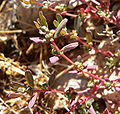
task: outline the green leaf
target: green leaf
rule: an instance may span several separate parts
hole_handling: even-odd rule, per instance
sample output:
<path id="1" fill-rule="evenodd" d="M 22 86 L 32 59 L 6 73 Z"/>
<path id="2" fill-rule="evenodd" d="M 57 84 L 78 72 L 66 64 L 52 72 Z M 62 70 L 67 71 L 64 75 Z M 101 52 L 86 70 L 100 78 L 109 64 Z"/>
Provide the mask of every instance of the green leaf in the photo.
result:
<path id="1" fill-rule="evenodd" d="M 30 70 L 26 70 L 25 75 L 25 77 L 30 87 L 33 88 L 34 86 L 34 82 L 32 74 Z"/>
<path id="2" fill-rule="evenodd" d="M 66 24 L 68 20 L 67 18 L 66 18 L 62 20 L 59 25 L 56 29 L 56 31 L 54 35 L 54 38 L 57 38 L 58 34 L 59 34 L 63 27 L 65 27 Z"/>
<path id="3" fill-rule="evenodd" d="M 37 0 L 30 0 L 30 4 L 34 4 L 37 5 Z"/>
<path id="4" fill-rule="evenodd" d="M 56 28 L 59 26 L 59 22 L 55 20 L 54 19 L 53 23 Z"/>
<path id="5" fill-rule="evenodd" d="M 28 1 L 24 0 L 20 0 L 20 1 L 25 3 L 26 4 L 33 4 L 37 5 L 37 0 L 30 0 Z"/>
<path id="6" fill-rule="evenodd" d="M 88 32 L 86 36 L 87 43 L 90 45 L 92 44 L 92 37 L 90 32 Z"/>
<path id="7" fill-rule="evenodd" d="M 77 39 L 79 37 L 77 35 L 73 35 L 71 36 L 70 37 L 70 38 L 74 38 Z"/>
<path id="8" fill-rule="evenodd" d="M 40 26 L 42 26 L 42 25 L 39 18 L 37 18 L 37 21 Z"/>
<path id="9" fill-rule="evenodd" d="M 34 23 L 37 29 L 40 29 L 40 26 L 35 20 Z"/>
<path id="10" fill-rule="evenodd" d="M 60 33 L 62 35 L 64 35 L 68 32 L 66 30 L 62 29 Z"/>
<path id="11" fill-rule="evenodd" d="M 48 25 L 46 21 L 46 19 L 43 14 L 41 10 L 39 13 L 40 20 L 40 24 L 41 22 L 42 26 L 44 26 L 48 27 Z"/>
<path id="12" fill-rule="evenodd" d="M 77 32 L 78 33 L 79 33 L 81 25 L 82 25 L 82 22 L 80 16 L 76 16 L 78 17 L 75 17 L 74 22 L 74 28 Z"/>
<path id="13" fill-rule="evenodd" d="M 23 84 L 21 84 L 17 82 L 11 82 L 10 85 L 12 88 L 17 89 L 20 87 L 25 87 L 25 85 Z"/>
<path id="14" fill-rule="evenodd" d="M 63 20 L 62 16 L 58 13 L 56 14 L 56 18 L 59 23 Z"/>

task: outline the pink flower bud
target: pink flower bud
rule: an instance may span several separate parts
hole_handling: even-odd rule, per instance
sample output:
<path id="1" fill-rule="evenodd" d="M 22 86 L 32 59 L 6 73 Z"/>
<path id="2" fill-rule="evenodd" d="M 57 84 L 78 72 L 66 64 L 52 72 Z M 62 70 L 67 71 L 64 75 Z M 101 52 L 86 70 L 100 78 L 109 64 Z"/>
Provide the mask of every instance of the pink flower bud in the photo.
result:
<path id="1" fill-rule="evenodd" d="M 43 39 L 38 38 L 40 37 L 33 37 L 35 38 L 31 38 L 29 39 L 36 43 L 44 43 L 46 41 Z"/>
<path id="2" fill-rule="evenodd" d="M 107 51 L 107 54 L 112 57 L 115 55 L 110 51 Z"/>
<path id="3" fill-rule="evenodd" d="M 71 74 L 77 74 L 79 72 L 76 70 L 71 70 L 73 71 L 69 71 L 66 73 Z"/>
<path id="4" fill-rule="evenodd" d="M 98 65 L 94 65 L 90 66 L 87 66 L 87 70 L 95 70 L 97 66 Z"/>
<path id="5" fill-rule="evenodd" d="M 28 105 L 29 108 L 32 108 L 35 103 L 36 99 L 37 99 L 37 95 L 39 94 L 35 93 L 34 96 L 30 101 Z"/>
<path id="6" fill-rule="evenodd" d="M 52 64 L 56 63 L 59 59 L 57 56 L 54 56 L 50 58 L 49 59 Z"/>

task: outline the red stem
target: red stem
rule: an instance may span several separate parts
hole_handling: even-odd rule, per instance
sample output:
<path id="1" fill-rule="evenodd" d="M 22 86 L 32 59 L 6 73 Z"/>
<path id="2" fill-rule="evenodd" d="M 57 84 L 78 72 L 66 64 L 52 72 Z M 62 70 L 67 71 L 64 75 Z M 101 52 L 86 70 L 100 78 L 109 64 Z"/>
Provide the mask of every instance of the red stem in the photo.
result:
<path id="1" fill-rule="evenodd" d="M 88 72 L 83 72 L 91 76 L 95 79 L 99 80 L 103 82 L 105 82 L 105 80 L 98 77 L 93 74 Z"/>
<path id="2" fill-rule="evenodd" d="M 59 11 L 55 9 L 53 9 L 53 8 L 49 6 L 48 9 L 54 12 L 61 13 L 59 14 L 69 16 L 74 18 L 78 15 L 67 13 L 67 11 Z M 84 0 L 81 0 L 88 5 L 90 7 L 96 12 L 97 12 L 96 8 L 95 8 L 88 3 Z M 113 23 L 113 24 L 117 25 L 116 22 L 113 21 L 108 19 L 109 18 L 104 17 L 100 17 L 106 19 L 109 23 Z M 39 5 L 43 5 L 43 4 L 38 2 L 37 4 Z M 53 5 L 55 4 L 54 2 Z M 92 0 L 92 2 L 93 2 L 93 1 Z M 109 3 L 109 2 L 108 1 L 108 3 Z M 52 7 L 52 4 L 51 5 Z"/>
<path id="3" fill-rule="evenodd" d="M 93 47 L 92 47 L 84 42 L 78 37 L 77 36 L 78 41 L 87 47 L 89 47 L 93 49 L 97 52 L 101 53 L 108 56 L 109 57 L 111 56 L 108 54 L 106 54 L 108 53 L 99 49 L 97 49 Z"/>
<path id="4" fill-rule="evenodd" d="M 80 104 L 81 104 L 87 101 L 98 89 L 102 86 L 104 82 L 101 82 L 96 88 L 96 85 L 94 85 L 93 91 L 87 96 L 81 100 L 80 98 L 78 101 L 79 102 L 76 102 L 69 112 L 68 112 L 64 114 L 68 114 L 76 108 L 77 108 L 77 105 Z M 111 73 L 106 77 L 109 78 L 115 70 L 114 68 Z"/>
<path id="5" fill-rule="evenodd" d="M 92 8 L 90 9 L 93 9 L 96 13 L 97 11 L 97 9 L 92 6 L 87 2 L 85 0 L 81 0 L 90 7 Z"/>
<path id="6" fill-rule="evenodd" d="M 110 0 L 108 0 L 107 5 L 107 11 L 109 11 L 110 4 Z"/>
<path id="7" fill-rule="evenodd" d="M 98 77 L 91 73 L 87 72 L 85 72 L 81 69 L 71 60 L 66 56 L 65 57 L 64 53 L 62 53 L 60 49 L 58 47 L 54 41 L 51 41 L 51 43 L 55 46 L 56 50 L 60 53 L 60 55 L 73 65 L 81 72 L 81 71 L 89 75 L 94 78 L 99 80 L 103 82 L 105 82 L 105 80 Z"/>
<path id="8" fill-rule="evenodd" d="M 59 11 L 50 7 L 48 7 L 48 9 L 54 12 L 61 13 L 59 14 L 69 16 L 74 18 L 78 15 L 68 13 L 64 11 Z"/>
<path id="9" fill-rule="evenodd" d="M 54 41 L 51 41 L 51 43 L 55 46 L 56 50 L 60 53 L 60 55 L 68 61 L 73 65 L 81 72 L 82 70 L 72 61 L 66 56 L 62 53 L 62 52 L 58 47 Z"/>
<path id="10" fill-rule="evenodd" d="M 37 1 L 37 5 L 43 6 L 43 4 L 38 2 Z"/>
<path id="11" fill-rule="evenodd" d="M 77 91 L 77 94 L 81 94 L 85 92 L 87 92 L 91 89 L 89 88 L 87 88 L 87 89 L 79 91 Z"/>

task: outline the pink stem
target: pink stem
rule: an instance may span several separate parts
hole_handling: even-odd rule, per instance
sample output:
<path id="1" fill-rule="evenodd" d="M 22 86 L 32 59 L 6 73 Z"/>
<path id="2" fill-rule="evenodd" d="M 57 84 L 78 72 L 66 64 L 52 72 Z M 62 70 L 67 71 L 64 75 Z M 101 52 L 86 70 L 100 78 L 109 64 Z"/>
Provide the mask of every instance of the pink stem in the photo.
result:
<path id="1" fill-rule="evenodd" d="M 61 13 L 59 14 L 69 16 L 74 18 L 78 15 L 68 13 L 63 11 L 59 11 L 50 7 L 48 7 L 48 9 L 54 12 Z"/>
<path id="2" fill-rule="evenodd" d="M 66 56 L 63 54 L 54 41 L 51 41 L 51 43 L 55 46 L 56 50 L 60 53 L 60 55 L 73 65 L 81 72 L 83 71 L 85 73 L 96 79 L 101 80 L 99 81 L 105 82 L 105 80 L 98 77 L 91 73 L 87 72 L 85 72 L 81 69 L 71 60 Z"/>
<path id="3" fill-rule="evenodd" d="M 108 56 L 109 57 L 110 57 L 109 53 L 108 55 L 107 52 L 97 49 L 93 47 L 92 47 L 84 42 L 78 37 L 77 36 L 78 41 L 87 47 L 89 47 L 93 49 L 97 52 L 101 53 Z"/>
<path id="4" fill-rule="evenodd" d="M 89 88 L 87 88 L 87 89 L 79 91 L 77 91 L 77 94 L 81 94 L 85 92 L 87 92 L 91 89 Z"/>
<path id="5" fill-rule="evenodd" d="M 37 1 L 37 5 L 43 6 L 43 4 L 38 2 Z"/>
<path id="6" fill-rule="evenodd" d="M 93 91 L 87 96 L 81 100 L 81 99 L 77 101 L 79 102 L 76 102 L 70 111 L 64 114 L 68 114 L 76 108 L 77 108 L 77 105 L 80 104 L 81 104 L 87 101 L 98 89 L 102 86 L 104 82 L 101 82 L 97 87 L 94 85 Z M 115 69 L 106 77 L 109 78 L 111 76 Z"/>
<path id="7" fill-rule="evenodd" d="M 105 80 L 98 77 L 93 74 L 88 72 L 83 72 L 89 75 L 95 79 L 99 80 L 103 82 L 107 82 Z"/>
<path id="8" fill-rule="evenodd" d="M 81 72 L 82 70 L 72 61 L 66 56 L 63 54 L 54 41 L 51 41 L 51 43 L 55 46 L 56 50 L 60 53 L 60 55 L 68 61 L 73 65 Z"/>
<path id="9" fill-rule="evenodd" d="M 96 13 L 97 11 L 97 9 L 92 6 L 87 2 L 85 0 L 81 0 L 90 7 L 92 8 L 90 9 L 93 9 Z"/>

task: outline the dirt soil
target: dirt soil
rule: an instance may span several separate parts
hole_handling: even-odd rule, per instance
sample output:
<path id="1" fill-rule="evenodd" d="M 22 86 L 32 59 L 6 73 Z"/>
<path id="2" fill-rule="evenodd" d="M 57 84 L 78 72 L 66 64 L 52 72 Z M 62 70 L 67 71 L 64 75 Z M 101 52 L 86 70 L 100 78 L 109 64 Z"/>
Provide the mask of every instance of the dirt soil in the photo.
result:
<path id="1" fill-rule="evenodd" d="M 78 91 L 87 89 L 87 85 L 89 80 L 89 76 L 83 73 L 75 74 L 68 74 L 68 70 L 75 70 L 75 68 L 71 66 L 72 65 L 61 57 L 59 61 L 54 64 L 50 63 L 49 58 L 53 56 L 51 51 L 51 47 L 49 43 L 41 44 L 36 44 L 28 38 L 35 37 L 39 37 L 43 38 L 44 36 L 39 34 L 39 32 L 32 21 L 36 21 L 39 16 L 39 11 L 42 11 L 48 22 L 49 29 L 55 29 L 53 24 L 53 20 L 55 20 L 56 13 L 51 11 L 47 9 L 41 9 L 41 7 L 33 5 L 26 5 L 22 3 L 18 0 L 1 0 L 0 3 L 0 64 L 0 114 L 31 114 L 36 111 L 42 114 L 63 114 L 67 112 L 67 106 L 70 105 L 67 98 L 63 94 L 57 93 L 52 93 L 47 95 L 43 95 L 43 93 L 40 93 L 36 103 L 32 109 L 28 109 L 28 104 L 32 96 L 26 93 L 19 97 L 11 100 L 8 96 L 12 91 L 10 88 L 10 82 L 14 81 L 17 82 L 26 84 L 25 74 L 25 70 L 28 69 L 32 72 L 34 79 L 36 88 L 40 90 L 40 85 L 43 84 L 48 83 L 49 78 L 52 73 L 56 76 L 55 84 L 52 87 L 52 89 L 63 91 L 67 91 L 71 87 Z M 96 19 L 91 19 L 82 25 L 80 29 L 79 36 L 84 42 L 87 32 L 85 31 L 89 28 L 91 28 L 94 46 L 95 47 L 105 51 L 110 51 L 115 54 L 119 48 L 120 51 L 120 36 L 116 33 L 120 29 L 113 24 L 103 25 L 103 19 L 94 20 Z M 71 60 L 76 61 L 78 55 L 81 55 L 84 63 L 88 64 L 88 66 L 97 65 L 97 70 L 89 71 L 97 76 L 101 77 L 106 76 L 110 72 L 105 70 L 105 56 L 99 53 L 90 55 L 80 43 L 77 48 L 65 53 Z M 111 101 L 115 101 L 115 104 L 109 104 L 104 101 L 105 105 L 112 114 L 117 110 L 120 114 L 120 95 L 118 92 L 104 91 L 104 93 L 101 88 L 100 92 L 102 91 L 105 98 Z M 59 48 L 61 48 L 66 45 L 70 43 L 76 41 L 65 36 L 60 36 L 60 38 L 55 40 L 55 41 Z M 116 15 L 117 11 L 120 10 L 120 0 L 111 0 L 110 10 L 113 11 L 113 15 Z M 72 13 L 76 14 L 76 11 L 82 7 L 86 7 L 86 4 L 80 3 L 74 6 L 71 2 L 67 10 Z M 74 19 L 70 17 L 62 16 L 69 19 L 67 25 L 68 31 L 74 29 L 73 27 Z M 114 71 L 110 78 L 111 79 L 117 79 L 120 75 L 119 71 Z M 84 92 L 86 93 L 78 95 L 76 100 L 84 96 L 89 94 L 89 92 Z M 94 99 L 102 99 L 96 97 L 99 95 L 94 95 Z M 78 114 L 77 110 L 72 113 Z"/>

